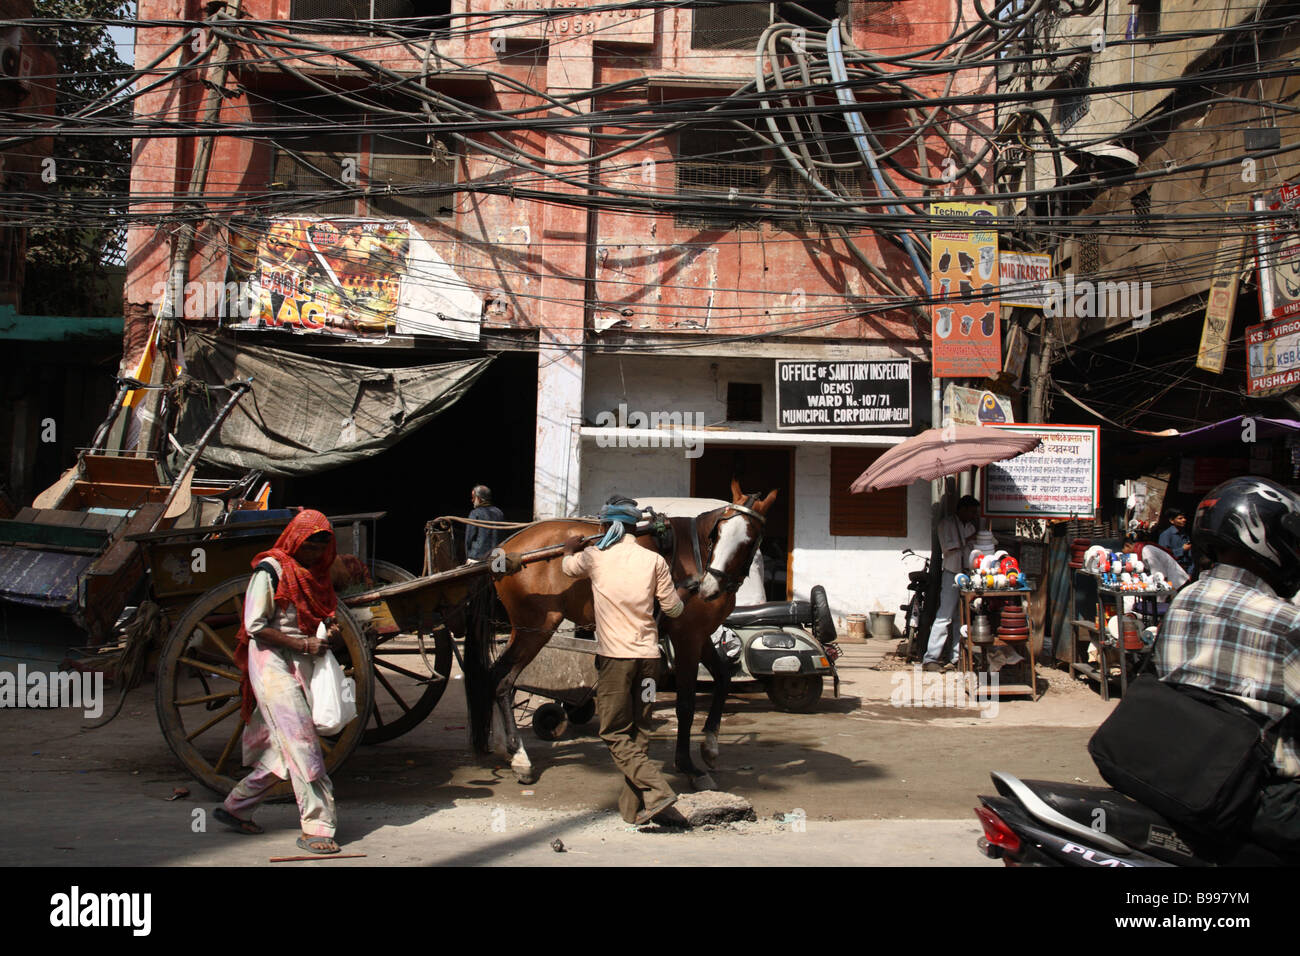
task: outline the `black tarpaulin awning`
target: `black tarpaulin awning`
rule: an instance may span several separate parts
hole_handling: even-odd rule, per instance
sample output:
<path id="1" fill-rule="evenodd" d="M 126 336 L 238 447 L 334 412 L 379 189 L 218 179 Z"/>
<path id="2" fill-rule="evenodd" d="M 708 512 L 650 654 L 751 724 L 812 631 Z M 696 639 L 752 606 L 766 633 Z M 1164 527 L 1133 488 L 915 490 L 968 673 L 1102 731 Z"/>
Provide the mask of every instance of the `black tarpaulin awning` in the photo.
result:
<path id="1" fill-rule="evenodd" d="M 253 377 L 252 391 L 243 398 L 210 441 L 200 461 L 236 470 L 257 469 L 274 476 L 300 476 L 325 471 L 380 453 L 422 427 L 461 398 L 493 360 L 487 357 L 402 368 L 376 368 L 306 356 L 284 349 L 235 342 L 191 330 L 186 343 L 187 373 L 198 383 L 218 384 Z M 207 393 L 199 384 L 186 392 L 176 431 L 187 455 L 228 396 L 224 390 Z"/>

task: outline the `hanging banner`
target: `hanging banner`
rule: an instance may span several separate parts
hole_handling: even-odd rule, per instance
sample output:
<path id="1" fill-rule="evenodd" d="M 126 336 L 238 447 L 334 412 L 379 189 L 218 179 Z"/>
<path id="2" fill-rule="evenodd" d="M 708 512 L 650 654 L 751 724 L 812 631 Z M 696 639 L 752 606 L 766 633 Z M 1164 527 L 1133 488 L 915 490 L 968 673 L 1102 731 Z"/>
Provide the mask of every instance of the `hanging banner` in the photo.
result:
<path id="1" fill-rule="evenodd" d="M 1296 232 L 1293 218 L 1283 220 L 1271 229 L 1261 226 L 1256 235 L 1256 257 L 1261 315 L 1266 321 L 1246 329 L 1248 396 L 1264 396 L 1285 392 L 1300 383 L 1300 236 Z M 1256 198 L 1255 209 L 1294 214 L 1300 204 L 1300 186 L 1288 183 L 1279 188 L 1271 202 Z"/>
<path id="2" fill-rule="evenodd" d="M 1052 260 L 1050 255 L 1038 254 L 1012 253 L 999 251 L 1000 304 L 1042 309 L 1049 298 L 1049 293 L 1045 286 L 1052 278 Z"/>
<path id="3" fill-rule="evenodd" d="M 1014 419 L 1012 407 L 1009 400 L 993 393 L 949 384 L 944 391 L 942 407 L 942 419 L 944 423 L 979 425 L 1013 423 Z"/>
<path id="4" fill-rule="evenodd" d="M 1300 207 L 1300 185 L 1286 183 L 1281 186 L 1267 204 L 1267 210 L 1283 214 L 1282 218 L 1270 227 L 1263 227 L 1257 232 L 1256 254 L 1260 277 L 1261 317 L 1267 321 L 1273 321 L 1300 316 L 1300 235 L 1296 230 L 1296 215 Z M 1255 208 L 1260 209 L 1265 205 L 1263 200 L 1257 200 Z"/>
<path id="5" fill-rule="evenodd" d="M 1236 302 L 1239 276 L 1245 248 L 1245 234 L 1225 236 L 1221 242 L 1215 260 L 1214 275 L 1210 285 L 1196 367 L 1217 374 L 1222 373 Z M 1224 209 L 1229 215 L 1245 212 L 1245 202 L 1228 202 Z"/>
<path id="6" fill-rule="evenodd" d="M 856 429 L 879 426 L 911 426 L 911 363 L 909 359 L 856 362 L 832 361 L 776 361 L 777 429 Z"/>
<path id="7" fill-rule="evenodd" d="M 1050 518 L 1093 517 L 1099 504 L 1099 426 L 1022 425 L 997 426 L 1008 430 L 1041 436 L 1042 442 L 1038 448 L 1003 462 L 988 465 L 983 468 L 981 504 L 985 517 Z"/>
<path id="8" fill-rule="evenodd" d="M 934 377 L 993 377 L 1002 369 L 997 232 L 991 227 L 997 210 L 990 204 L 950 202 L 931 206 L 934 216 L 989 221 L 989 230 L 936 231 L 932 236 L 931 287 L 932 295 L 932 361 Z"/>

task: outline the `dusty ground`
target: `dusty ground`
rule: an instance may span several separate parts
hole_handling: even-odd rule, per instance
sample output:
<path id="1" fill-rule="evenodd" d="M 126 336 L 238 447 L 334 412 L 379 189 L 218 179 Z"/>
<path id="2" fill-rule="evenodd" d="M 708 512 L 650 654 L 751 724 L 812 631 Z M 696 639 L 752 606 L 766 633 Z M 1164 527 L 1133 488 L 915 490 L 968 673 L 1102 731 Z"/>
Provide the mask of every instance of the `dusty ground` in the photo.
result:
<path id="1" fill-rule="evenodd" d="M 1113 704 L 1102 704 L 1094 688 L 1052 674 L 1043 698 L 1002 700 L 993 716 L 973 708 L 899 706 L 911 675 L 880 662 L 895 641 L 843 645 L 841 698 L 825 697 L 817 714 L 778 714 L 761 692 L 730 698 L 723 724 L 718 786 L 751 799 L 759 822 L 704 832 L 659 833 L 626 827 L 614 811 L 619 781 L 593 726 L 554 743 L 539 742 L 525 727 L 525 744 L 542 777 L 533 786 L 521 787 L 500 758 L 477 764 L 467 753 L 463 696 L 457 680 L 429 720 L 403 738 L 357 751 L 334 776 L 345 851 L 368 854 L 359 864 L 434 863 L 517 863 L 579 865 L 590 863 L 988 863 L 973 848 L 979 832 L 971 810 L 994 768 L 1026 776 L 1099 782 L 1084 745 Z M 1 713 L 0 758 L 7 770 L 0 784 L 0 840 L 10 864 L 266 864 L 270 856 L 294 854 L 295 811 L 291 805 L 266 806 L 259 814 L 269 836 L 244 838 L 203 817 L 217 801 L 187 777 L 160 736 L 150 684 L 132 693 L 121 717 L 104 729 L 85 733 L 80 712 L 15 710 Z M 672 695 L 663 695 L 655 715 L 669 719 L 657 734 L 651 756 L 668 761 L 674 732 Z M 167 801 L 176 786 L 191 789 L 189 798 Z M 563 854 L 549 847 L 555 837 L 567 845 Z"/>

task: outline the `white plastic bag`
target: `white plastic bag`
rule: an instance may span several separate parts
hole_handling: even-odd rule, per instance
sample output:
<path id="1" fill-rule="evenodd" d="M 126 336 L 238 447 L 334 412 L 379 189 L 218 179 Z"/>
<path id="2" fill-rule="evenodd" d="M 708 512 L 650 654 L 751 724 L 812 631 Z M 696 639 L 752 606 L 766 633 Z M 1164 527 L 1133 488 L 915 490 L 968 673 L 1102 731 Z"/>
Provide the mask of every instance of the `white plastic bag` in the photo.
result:
<path id="1" fill-rule="evenodd" d="M 327 650 L 313 661 L 314 666 L 308 688 L 313 722 L 320 735 L 331 736 L 340 732 L 357 716 L 354 679 L 346 677 L 332 651 Z M 324 638 L 323 623 L 317 635 Z"/>

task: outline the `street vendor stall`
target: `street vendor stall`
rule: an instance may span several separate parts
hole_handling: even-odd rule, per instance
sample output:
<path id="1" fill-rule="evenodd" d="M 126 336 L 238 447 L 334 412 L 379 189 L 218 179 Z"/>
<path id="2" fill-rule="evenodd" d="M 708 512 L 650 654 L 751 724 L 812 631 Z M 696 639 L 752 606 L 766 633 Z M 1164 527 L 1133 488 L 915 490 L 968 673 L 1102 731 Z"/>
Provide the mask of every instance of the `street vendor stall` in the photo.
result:
<path id="1" fill-rule="evenodd" d="M 985 530 L 975 537 L 975 547 L 964 562 L 967 570 L 956 577 L 961 609 L 960 670 L 976 680 L 975 691 L 984 696 L 1008 696 L 1027 695 L 1037 701 L 1034 651 L 1030 637 L 1030 608 L 1032 589 L 1030 581 L 1021 571 L 1018 560 L 996 546 L 996 538 Z M 1004 678 L 1003 669 L 1016 674 L 1010 681 Z"/>

